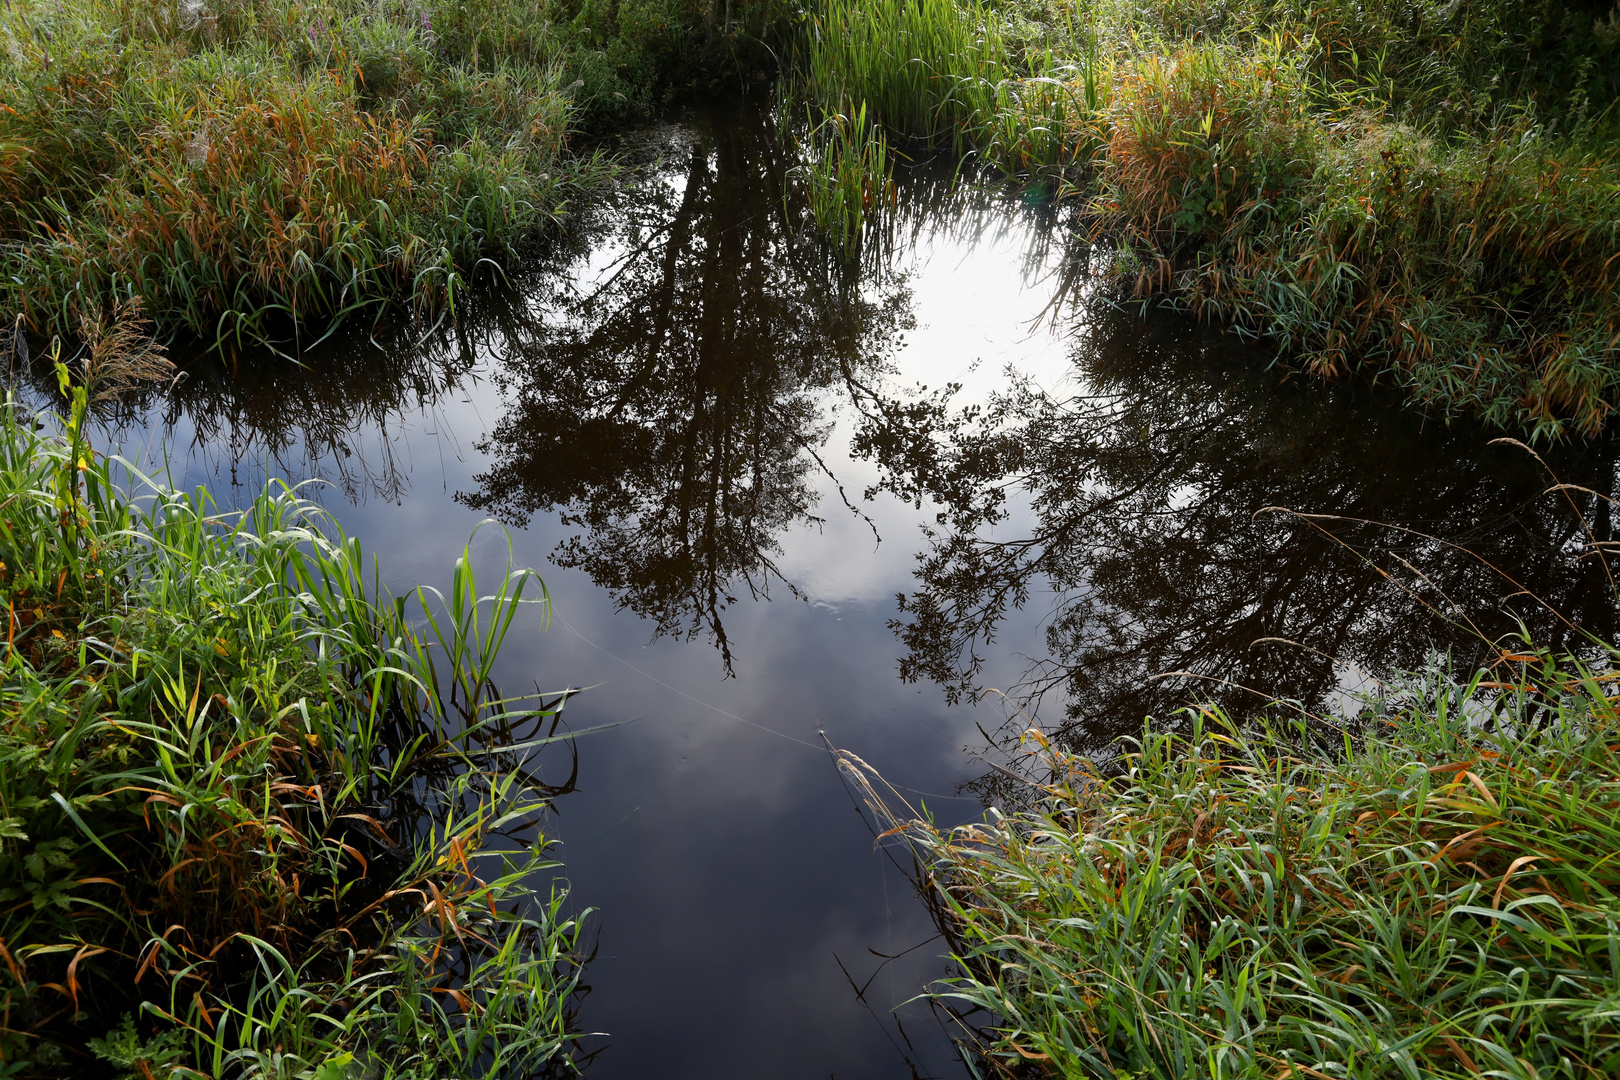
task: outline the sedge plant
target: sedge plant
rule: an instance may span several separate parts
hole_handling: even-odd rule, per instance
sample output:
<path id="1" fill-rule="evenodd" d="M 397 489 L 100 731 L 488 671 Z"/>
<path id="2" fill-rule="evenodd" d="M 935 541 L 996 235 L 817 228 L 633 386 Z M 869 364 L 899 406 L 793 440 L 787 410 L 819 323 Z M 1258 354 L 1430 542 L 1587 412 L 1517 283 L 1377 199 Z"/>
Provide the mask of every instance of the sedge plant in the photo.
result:
<path id="1" fill-rule="evenodd" d="M 1028 733 L 1025 746 L 1041 760 L 1038 808 L 951 830 L 901 811 L 854 757 L 843 762 L 917 853 L 925 887 L 950 931 L 961 973 L 930 993 L 956 1011 L 990 1016 L 976 1050 L 988 1069 L 1003 1075 L 1201 1077 L 1570 1077 L 1610 1075 L 1620 1066 L 1620 870 L 1620 724 L 1610 675 L 1519 643 L 1493 668 L 1460 683 L 1442 666 L 1403 685 L 1336 729 L 1283 716 L 1239 722 L 1213 709 L 1194 710 L 1183 734 L 1147 729 L 1108 771 Z"/>

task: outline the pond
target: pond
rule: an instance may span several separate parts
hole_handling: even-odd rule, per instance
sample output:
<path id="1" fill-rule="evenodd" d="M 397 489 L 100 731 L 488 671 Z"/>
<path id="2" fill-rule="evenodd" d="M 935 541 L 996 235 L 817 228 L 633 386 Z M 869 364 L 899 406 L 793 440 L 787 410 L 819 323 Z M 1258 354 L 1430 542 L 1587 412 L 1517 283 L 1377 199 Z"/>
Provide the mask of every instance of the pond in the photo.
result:
<path id="1" fill-rule="evenodd" d="M 591 1077 L 890 1077 L 963 1075 L 946 1024 L 914 995 L 949 970 L 929 915 L 831 764 L 827 744 L 854 752 L 947 823 L 1021 796 L 1009 736 L 1033 718 L 1088 753 L 1198 698 L 1244 710 L 1277 695 L 1314 712 L 1393 670 L 1420 668 L 1447 652 L 1466 669 L 1521 618 L 1547 646 L 1577 643 L 1563 617 L 1613 639 L 1614 597 L 1600 560 L 1574 561 L 1589 541 L 1613 539 L 1608 504 L 1584 492 L 1548 497 L 1549 476 L 1612 494 L 1618 454 L 1612 444 L 1564 448 L 1539 460 L 1481 430 L 1398 407 L 1397 388 L 1322 385 L 1273 366 L 1268 348 L 1200 328 L 1181 316 L 1110 302 L 1071 215 L 1033 194 L 977 189 L 927 165 L 901 171 L 898 204 L 852 266 L 810 237 L 794 200 L 790 150 L 761 109 L 742 107 L 695 113 L 630 145 L 637 172 L 522 271 L 473 295 L 444 326 L 349 330 L 284 363 L 197 363 L 171 396 L 128 404 L 105 423 L 123 452 L 230 501 L 274 478 L 327 481 L 312 490 L 400 585 L 443 582 L 468 536 L 479 569 L 494 573 L 507 555 L 543 571 L 555 609 L 547 630 L 535 610 L 502 657 L 505 689 L 590 687 L 567 707 L 575 728 L 619 723 L 542 762 L 548 781 L 574 781 L 550 822 L 575 907 L 592 909 L 596 944 L 578 1022 L 594 1033 Z"/>

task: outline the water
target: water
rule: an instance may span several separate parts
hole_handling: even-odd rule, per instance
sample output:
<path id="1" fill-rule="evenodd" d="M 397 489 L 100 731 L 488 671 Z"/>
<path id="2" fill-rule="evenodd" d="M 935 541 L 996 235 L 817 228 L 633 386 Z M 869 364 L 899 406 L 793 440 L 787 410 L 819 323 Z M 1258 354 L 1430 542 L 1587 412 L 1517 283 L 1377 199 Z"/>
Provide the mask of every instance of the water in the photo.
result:
<path id="1" fill-rule="evenodd" d="M 948 823 L 1020 796 L 998 764 L 1026 709 L 1075 747 L 1094 752 L 1199 694 L 1248 709 L 1263 692 L 1317 709 L 1389 670 L 1419 667 L 1447 649 L 1465 666 L 1490 653 L 1479 642 L 1525 617 L 1544 643 L 1572 643 L 1571 631 L 1501 574 L 1601 634 L 1613 631 L 1613 605 L 1601 562 L 1571 563 L 1587 540 L 1612 538 L 1605 502 L 1577 492 L 1592 537 L 1525 450 L 1391 406 L 1389 391 L 1313 385 L 1268 367 L 1266 351 L 1167 316 L 1113 308 L 1083 273 L 1086 257 L 1058 212 L 1016 198 L 953 192 L 948 171 L 904 176 L 896 219 L 852 270 L 808 240 L 783 188 L 790 163 L 755 110 L 696 115 L 634 144 L 644 173 L 520 274 L 471 298 L 452 327 L 387 326 L 330 340 L 290 364 L 197 365 L 171 398 L 130 404 L 106 426 L 127 453 L 237 500 L 271 476 L 328 481 L 312 489 L 400 585 L 441 582 L 465 542 L 486 573 L 511 557 L 544 572 L 557 616 L 546 632 L 534 611 L 503 656 L 503 689 L 591 687 L 568 706 L 576 727 L 621 723 L 542 763 L 546 780 L 576 779 L 550 824 L 577 908 L 592 907 L 597 947 L 578 1016 L 593 1039 L 592 1077 L 889 1077 L 965 1075 L 939 1017 L 910 998 L 948 970 L 927 913 L 829 762 L 828 743 L 853 751 Z M 1617 453 L 1606 443 L 1548 457 L 1562 479 L 1612 493 Z M 1269 506 L 1336 514 L 1413 530 L 1260 513 Z"/>

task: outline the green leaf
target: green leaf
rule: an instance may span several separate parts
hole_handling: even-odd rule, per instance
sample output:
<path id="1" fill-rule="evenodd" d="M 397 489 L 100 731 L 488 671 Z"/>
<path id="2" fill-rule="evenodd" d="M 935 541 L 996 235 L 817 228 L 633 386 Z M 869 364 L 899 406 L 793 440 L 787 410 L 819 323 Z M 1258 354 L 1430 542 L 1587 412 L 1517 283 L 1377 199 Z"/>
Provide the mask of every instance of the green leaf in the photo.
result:
<path id="1" fill-rule="evenodd" d="M 313 1073 L 312 1080 L 346 1080 L 349 1074 L 349 1066 L 354 1060 L 353 1053 L 343 1052 L 328 1059 L 320 1064 Z"/>
<path id="2" fill-rule="evenodd" d="M 75 811 L 67 799 L 57 792 L 52 792 L 51 797 L 63 810 L 67 815 L 79 828 L 87 838 L 118 864 L 122 868 L 128 870 L 127 866 L 92 832 Z"/>

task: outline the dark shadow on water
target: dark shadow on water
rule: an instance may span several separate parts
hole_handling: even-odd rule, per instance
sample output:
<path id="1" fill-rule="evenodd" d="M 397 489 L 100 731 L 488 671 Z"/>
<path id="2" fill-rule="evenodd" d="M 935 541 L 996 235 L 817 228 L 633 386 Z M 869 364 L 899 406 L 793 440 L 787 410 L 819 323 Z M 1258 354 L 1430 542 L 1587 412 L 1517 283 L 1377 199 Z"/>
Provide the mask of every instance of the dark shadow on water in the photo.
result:
<path id="1" fill-rule="evenodd" d="M 1365 676 L 1420 669 L 1439 654 L 1466 672 L 1493 657 L 1492 642 L 1524 625 L 1538 644 L 1558 650 L 1587 644 L 1568 624 L 1613 641 L 1616 604 L 1602 563 L 1586 558 L 1581 520 L 1562 496 L 1548 495 L 1551 476 L 1523 447 L 1491 444 L 1500 434 L 1463 421 L 1449 425 L 1393 404 L 1387 391 L 1286 378 L 1253 347 L 1163 311 L 1143 317 L 1093 296 L 1080 304 L 1074 340 L 1075 387 L 1057 392 L 1016 380 L 976 417 L 950 416 L 942 405 L 909 432 L 894 425 L 870 440 L 869 452 L 894 464 L 884 482 L 901 494 L 943 504 L 896 624 L 905 678 L 936 680 L 957 697 L 983 692 L 979 669 L 1004 621 L 1024 610 L 1045 620 L 1046 654 L 1032 659 L 1014 697 L 1074 748 L 1095 753 L 1151 716 L 1164 721 L 1191 700 L 1218 702 L 1241 713 L 1279 696 L 1322 711 Z M 1620 452 L 1612 442 L 1547 450 L 1547 462 L 1560 479 L 1613 495 Z M 1573 496 L 1598 541 L 1613 540 L 1611 505 L 1593 494 Z M 999 527 L 1020 503 L 1031 510 L 1027 529 Z M 1338 516 L 1314 522 L 1269 508 Z"/>

